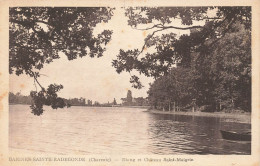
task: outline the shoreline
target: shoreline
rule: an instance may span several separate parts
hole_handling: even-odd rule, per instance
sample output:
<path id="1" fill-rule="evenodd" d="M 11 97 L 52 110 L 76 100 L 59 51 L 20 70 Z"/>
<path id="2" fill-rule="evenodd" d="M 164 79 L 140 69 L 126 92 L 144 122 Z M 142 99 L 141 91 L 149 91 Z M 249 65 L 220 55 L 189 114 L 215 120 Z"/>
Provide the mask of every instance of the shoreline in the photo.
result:
<path id="1" fill-rule="evenodd" d="M 118 106 L 111 106 L 113 105 L 107 106 L 98 106 L 92 105 L 94 106 L 84 105 L 72 105 L 69 107 L 108 107 L 123 108 L 136 108 L 147 109 L 151 106 L 120 106 L 122 105 Z M 32 104 L 17 103 L 9 103 L 9 105 L 26 105 L 30 106 Z"/>
<path id="2" fill-rule="evenodd" d="M 224 118 L 233 119 L 240 123 L 244 123 L 251 124 L 251 113 L 232 113 L 216 112 L 212 113 L 208 112 L 171 112 L 167 111 L 151 110 L 147 110 L 148 113 L 158 114 L 173 115 L 179 115 L 190 116 L 207 117 L 211 117 Z"/>

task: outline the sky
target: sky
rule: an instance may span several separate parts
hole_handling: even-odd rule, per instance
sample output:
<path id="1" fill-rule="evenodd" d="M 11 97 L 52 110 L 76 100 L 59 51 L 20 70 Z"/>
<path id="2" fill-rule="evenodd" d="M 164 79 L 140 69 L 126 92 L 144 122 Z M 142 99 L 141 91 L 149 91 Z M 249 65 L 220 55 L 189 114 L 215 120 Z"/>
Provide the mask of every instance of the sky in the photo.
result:
<path id="1" fill-rule="evenodd" d="M 137 48 L 141 49 L 144 42 L 144 38 L 152 31 L 143 31 L 134 29 L 127 24 L 127 18 L 125 17 L 123 8 L 115 8 L 114 15 L 108 23 L 100 23 L 94 30 L 94 34 L 97 34 L 101 32 L 105 29 L 113 30 L 112 39 L 106 47 L 106 50 L 102 57 L 98 58 L 91 58 L 87 56 L 70 61 L 68 61 L 65 55 L 61 54 L 60 58 L 49 64 L 45 64 L 44 68 L 40 70 L 40 74 L 44 74 L 37 80 L 45 87 L 52 83 L 61 84 L 65 87 L 58 93 L 61 97 L 68 98 L 78 98 L 82 97 L 88 100 L 97 101 L 101 103 L 111 102 L 116 99 L 117 103 L 121 103 L 121 98 L 126 97 L 128 90 L 132 90 L 132 97 L 147 97 L 147 92 L 149 88 L 149 83 L 153 83 L 153 78 L 149 78 L 142 75 L 140 77 L 141 82 L 145 86 L 141 89 L 137 89 L 130 87 L 133 85 L 129 82 L 130 78 L 129 73 L 123 72 L 118 74 L 112 65 L 112 61 L 118 55 L 120 48 L 125 50 L 130 49 Z M 10 91 L 15 93 L 19 92 L 25 95 L 29 95 L 31 90 L 35 90 L 34 82 L 33 79 L 28 76 L 24 75 L 17 76 L 13 73 L 10 77 Z M 162 33 L 174 32 L 178 35 L 190 32 L 188 31 L 169 30 Z M 172 24 L 180 26 L 180 22 L 177 20 Z"/>

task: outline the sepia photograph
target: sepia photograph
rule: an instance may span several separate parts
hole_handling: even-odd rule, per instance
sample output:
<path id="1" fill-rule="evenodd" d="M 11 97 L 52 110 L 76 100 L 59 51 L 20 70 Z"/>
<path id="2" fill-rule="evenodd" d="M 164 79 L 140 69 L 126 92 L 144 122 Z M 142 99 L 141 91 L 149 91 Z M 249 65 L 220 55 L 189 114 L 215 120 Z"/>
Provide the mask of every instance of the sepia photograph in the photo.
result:
<path id="1" fill-rule="evenodd" d="M 250 156 L 255 154 L 252 150 L 254 131 L 252 125 L 253 112 L 252 61 L 252 5 L 229 6 L 173 6 L 146 5 L 138 6 L 125 5 L 119 6 L 107 6 L 66 6 L 8 6 L 8 71 L 9 79 L 7 129 L 8 150 L 10 154 L 28 154 L 27 158 L 8 155 L 10 164 L 17 165 L 21 162 L 48 161 L 42 155 L 54 155 L 59 157 L 49 158 L 48 162 L 63 161 L 86 162 L 83 164 L 119 162 L 125 164 L 140 162 L 158 164 L 186 164 L 194 162 L 193 156 Z M 135 158 L 131 155 L 146 155 L 146 157 Z M 34 158 L 34 154 L 39 154 L 43 158 Z M 118 159 L 109 156 L 125 156 Z M 94 154 L 101 157 L 87 157 Z M 67 155 L 80 156 L 71 158 Z"/>

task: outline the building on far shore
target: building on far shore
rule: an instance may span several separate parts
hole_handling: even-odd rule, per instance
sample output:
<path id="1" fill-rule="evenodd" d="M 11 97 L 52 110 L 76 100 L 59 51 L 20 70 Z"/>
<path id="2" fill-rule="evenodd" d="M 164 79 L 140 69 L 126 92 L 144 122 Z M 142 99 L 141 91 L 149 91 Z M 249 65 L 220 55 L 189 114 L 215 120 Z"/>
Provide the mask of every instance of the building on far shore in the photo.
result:
<path id="1" fill-rule="evenodd" d="M 129 90 L 128 89 L 127 96 L 126 98 L 121 98 L 122 102 L 122 106 L 149 106 L 148 99 L 146 98 L 141 97 L 133 98 L 132 96 L 132 92 Z"/>

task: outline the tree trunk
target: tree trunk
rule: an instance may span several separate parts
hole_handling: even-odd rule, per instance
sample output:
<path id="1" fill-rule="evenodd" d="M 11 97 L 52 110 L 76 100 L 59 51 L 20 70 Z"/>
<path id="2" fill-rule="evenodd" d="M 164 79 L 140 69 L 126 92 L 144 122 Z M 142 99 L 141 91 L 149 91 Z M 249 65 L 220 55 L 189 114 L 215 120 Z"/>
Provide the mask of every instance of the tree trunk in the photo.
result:
<path id="1" fill-rule="evenodd" d="M 175 102 L 174 100 L 174 106 L 173 111 L 175 112 L 176 111 L 176 107 Z"/>

